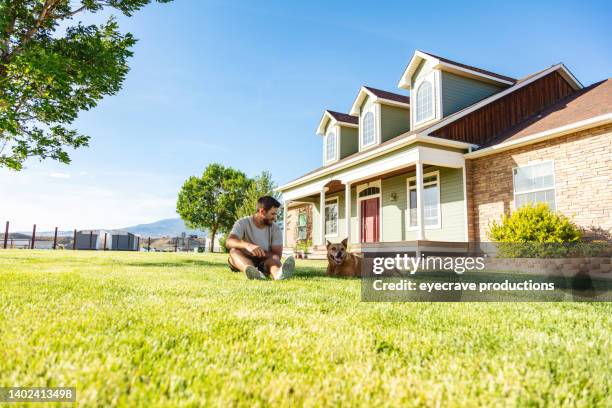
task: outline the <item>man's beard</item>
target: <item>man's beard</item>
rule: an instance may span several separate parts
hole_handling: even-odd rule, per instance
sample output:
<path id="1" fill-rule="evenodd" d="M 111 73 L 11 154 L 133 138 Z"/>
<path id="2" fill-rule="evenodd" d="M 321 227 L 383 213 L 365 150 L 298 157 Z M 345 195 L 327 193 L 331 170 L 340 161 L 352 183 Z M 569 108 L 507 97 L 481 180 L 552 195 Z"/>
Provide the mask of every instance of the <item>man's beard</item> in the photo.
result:
<path id="1" fill-rule="evenodd" d="M 265 225 L 271 226 L 273 224 L 273 220 L 272 220 L 265 218 L 264 217 L 263 221 Z"/>

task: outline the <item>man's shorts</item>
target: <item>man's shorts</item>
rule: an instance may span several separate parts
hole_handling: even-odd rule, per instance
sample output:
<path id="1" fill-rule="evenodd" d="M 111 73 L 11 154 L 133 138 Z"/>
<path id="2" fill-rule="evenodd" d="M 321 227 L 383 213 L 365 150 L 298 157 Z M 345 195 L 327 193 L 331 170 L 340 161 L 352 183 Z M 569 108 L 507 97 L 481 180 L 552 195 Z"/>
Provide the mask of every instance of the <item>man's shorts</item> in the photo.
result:
<path id="1" fill-rule="evenodd" d="M 255 267 L 261 271 L 261 272 L 266 273 L 265 266 L 265 262 L 267 258 L 264 258 L 256 257 L 245 254 L 253 263 Z M 228 257 L 228 264 L 230 269 L 234 272 L 240 272 L 240 270 L 232 264 L 231 259 L 231 257 Z"/>

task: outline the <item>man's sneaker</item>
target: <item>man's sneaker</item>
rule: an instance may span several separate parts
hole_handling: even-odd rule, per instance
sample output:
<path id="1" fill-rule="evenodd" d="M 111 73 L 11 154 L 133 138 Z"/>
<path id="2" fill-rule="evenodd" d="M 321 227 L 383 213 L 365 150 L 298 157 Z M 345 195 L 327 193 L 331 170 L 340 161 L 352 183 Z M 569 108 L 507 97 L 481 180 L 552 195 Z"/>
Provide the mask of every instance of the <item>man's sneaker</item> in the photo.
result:
<path id="1" fill-rule="evenodd" d="M 253 280 L 253 279 L 260 280 L 265 280 L 267 279 L 265 275 L 258 269 L 254 266 L 250 265 L 246 267 L 245 272 L 248 278 L 248 279 Z"/>
<path id="2" fill-rule="evenodd" d="M 294 256 L 289 256 L 282 265 L 281 270 L 279 276 L 276 280 L 282 280 L 287 279 L 293 276 L 294 271 L 295 267 L 295 261 L 293 257 Z"/>

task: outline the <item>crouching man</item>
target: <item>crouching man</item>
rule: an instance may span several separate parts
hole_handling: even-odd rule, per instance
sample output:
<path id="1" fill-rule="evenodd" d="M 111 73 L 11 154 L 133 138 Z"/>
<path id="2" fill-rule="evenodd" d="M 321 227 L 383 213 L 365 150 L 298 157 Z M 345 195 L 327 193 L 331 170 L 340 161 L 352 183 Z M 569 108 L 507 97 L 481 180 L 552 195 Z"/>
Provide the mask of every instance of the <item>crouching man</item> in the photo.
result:
<path id="1" fill-rule="evenodd" d="M 278 201 L 270 196 L 264 196 L 258 199 L 256 213 L 251 216 L 244 217 L 236 221 L 226 241 L 226 246 L 230 253 L 228 261 L 230 268 L 236 272 L 244 272 L 249 279 L 266 279 L 270 277 L 275 280 L 286 279 L 293 275 L 295 264 L 293 257 L 289 257 L 281 265 L 282 248 L 282 233 L 279 226 L 275 223 L 280 205 Z"/>

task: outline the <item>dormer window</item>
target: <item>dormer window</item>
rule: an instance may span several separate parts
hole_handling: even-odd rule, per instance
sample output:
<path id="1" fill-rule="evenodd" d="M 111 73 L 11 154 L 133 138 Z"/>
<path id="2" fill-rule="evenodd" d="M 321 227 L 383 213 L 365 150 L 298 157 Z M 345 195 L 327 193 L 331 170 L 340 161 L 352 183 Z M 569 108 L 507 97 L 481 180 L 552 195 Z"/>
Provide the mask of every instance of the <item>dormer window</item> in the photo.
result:
<path id="1" fill-rule="evenodd" d="M 417 90 L 416 101 L 416 122 L 419 123 L 425 121 L 434 117 L 434 109 L 433 86 L 429 80 L 424 80 L 420 85 Z"/>
<path id="2" fill-rule="evenodd" d="M 336 134 L 332 131 L 330 131 L 326 136 L 326 146 L 325 144 L 326 149 L 325 160 L 327 161 L 331 161 L 336 159 Z"/>
<path id="3" fill-rule="evenodd" d="M 369 112 L 364 115 L 363 121 L 362 140 L 361 145 L 362 147 L 370 145 L 374 143 L 375 141 L 374 113 Z"/>

